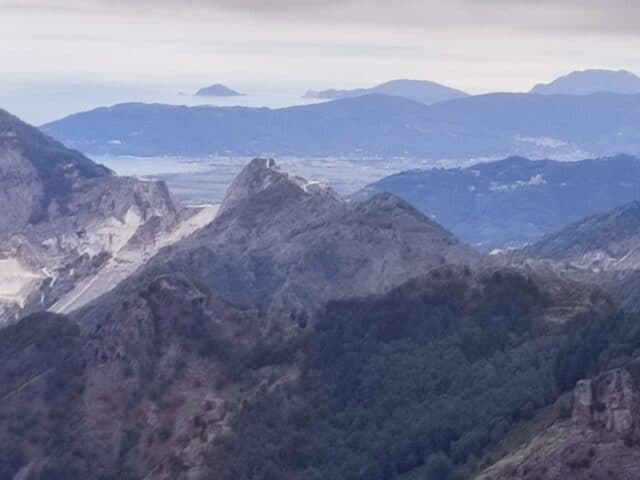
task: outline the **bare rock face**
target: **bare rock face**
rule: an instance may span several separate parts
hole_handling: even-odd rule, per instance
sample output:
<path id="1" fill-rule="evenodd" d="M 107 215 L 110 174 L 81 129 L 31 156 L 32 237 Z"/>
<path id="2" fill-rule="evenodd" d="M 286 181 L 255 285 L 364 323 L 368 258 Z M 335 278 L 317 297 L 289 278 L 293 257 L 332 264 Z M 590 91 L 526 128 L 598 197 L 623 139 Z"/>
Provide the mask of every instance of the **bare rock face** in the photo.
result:
<path id="1" fill-rule="evenodd" d="M 595 479 L 635 479 L 640 477 L 640 368 L 640 363 L 636 361 L 625 367 L 608 371 L 593 379 L 578 381 L 574 393 L 574 407 L 571 419 L 554 425 L 522 447 L 501 460 L 478 477 L 483 480 L 512 479 Z"/>
<path id="2" fill-rule="evenodd" d="M 50 308 L 59 313 L 69 312 L 109 290 L 131 273 L 161 247 L 183 238 L 213 219 L 216 209 L 186 209 L 176 204 L 164 183 L 116 176 L 110 170 L 93 162 L 78 152 L 69 149 L 5 112 L 0 111 L 0 326 L 30 312 Z"/>
<path id="3" fill-rule="evenodd" d="M 575 393 L 573 418 L 575 422 L 588 425 L 593 425 L 607 432 L 611 432 L 622 435 L 634 436 L 636 432 L 636 420 L 639 416 L 638 405 L 638 392 L 634 384 L 634 380 L 631 374 L 625 369 L 615 369 L 593 380 L 581 380 L 576 386 Z"/>

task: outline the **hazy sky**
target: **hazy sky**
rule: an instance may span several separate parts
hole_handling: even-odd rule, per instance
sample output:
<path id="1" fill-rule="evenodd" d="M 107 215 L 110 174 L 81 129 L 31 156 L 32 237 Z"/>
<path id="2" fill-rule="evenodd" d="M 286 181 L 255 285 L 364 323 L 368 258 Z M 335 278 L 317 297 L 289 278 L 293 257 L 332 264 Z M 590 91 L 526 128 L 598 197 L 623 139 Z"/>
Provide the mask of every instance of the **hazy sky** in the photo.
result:
<path id="1" fill-rule="evenodd" d="M 431 79 L 476 93 L 494 90 L 528 90 L 536 81 L 547 81 L 571 70 L 593 67 L 620 68 L 640 72 L 640 2 L 617 0 L 291 0 L 128 0 L 45 0 L 0 0 L 0 82 L 45 82 L 128 83 L 195 86 L 219 81 L 241 89 L 258 88 L 284 90 L 372 85 L 392 78 Z"/>

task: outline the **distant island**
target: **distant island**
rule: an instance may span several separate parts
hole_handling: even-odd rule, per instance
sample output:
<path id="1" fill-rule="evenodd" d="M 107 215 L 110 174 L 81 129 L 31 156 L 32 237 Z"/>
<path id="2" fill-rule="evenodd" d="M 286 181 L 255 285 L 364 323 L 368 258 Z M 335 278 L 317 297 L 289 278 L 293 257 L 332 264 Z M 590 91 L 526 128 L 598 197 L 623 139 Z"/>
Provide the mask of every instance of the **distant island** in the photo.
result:
<path id="1" fill-rule="evenodd" d="M 538 84 L 529 93 L 545 94 L 586 95 L 602 92 L 607 92 L 621 94 L 636 94 L 640 93 L 640 77 L 628 71 L 622 70 L 615 71 L 611 70 L 593 70 L 575 71 L 546 84 Z"/>
<path id="2" fill-rule="evenodd" d="M 196 92 L 196 96 L 207 96 L 220 97 L 239 96 L 244 95 L 224 85 L 220 84 L 214 84 L 200 89 Z"/>
<path id="3" fill-rule="evenodd" d="M 429 105 L 434 103 L 466 97 L 468 94 L 459 90 L 433 82 L 424 80 L 413 80 L 401 79 L 399 80 L 392 80 L 370 88 L 364 88 L 348 90 L 338 90 L 334 89 L 319 91 L 310 90 L 305 93 L 304 98 L 336 99 L 361 96 L 369 94 L 380 94 L 403 97 L 412 100 Z"/>

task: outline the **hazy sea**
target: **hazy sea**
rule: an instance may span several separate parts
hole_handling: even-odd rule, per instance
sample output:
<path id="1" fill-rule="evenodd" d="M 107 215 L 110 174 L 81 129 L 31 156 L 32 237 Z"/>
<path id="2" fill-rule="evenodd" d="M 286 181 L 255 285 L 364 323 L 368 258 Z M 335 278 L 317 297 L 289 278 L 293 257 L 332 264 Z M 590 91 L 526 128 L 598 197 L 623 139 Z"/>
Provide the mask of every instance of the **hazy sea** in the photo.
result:
<path id="1" fill-rule="evenodd" d="M 111 106 L 116 104 L 129 102 L 158 103 L 193 106 L 198 105 L 263 107 L 274 108 L 317 103 L 323 100 L 302 98 L 303 92 L 287 91 L 247 91 L 246 95 L 231 97 L 202 97 L 193 95 L 199 87 L 189 86 L 185 87 L 169 86 L 92 84 L 76 84 L 44 85 L 36 83 L 2 83 L 0 87 L 0 107 L 16 115 L 25 121 L 37 126 L 62 118 L 71 114 L 103 106 Z"/>
<path id="2" fill-rule="evenodd" d="M 45 85 L 34 82 L 25 84 L 7 83 L 0 84 L 0 108 L 5 109 L 36 126 L 82 111 L 127 102 L 158 103 L 193 106 L 198 105 L 263 107 L 272 108 L 318 103 L 323 100 L 302 98 L 303 92 L 282 91 L 270 92 L 245 89 L 246 95 L 233 97 L 201 97 L 193 95 L 198 86 L 168 86 L 93 84 L 73 84 Z M 165 180 L 177 198 L 187 203 L 216 202 L 221 200 L 230 182 L 251 159 L 240 157 L 143 157 L 121 156 L 91 156 L 94 160 L 107 166 L 119 174 Z M 378 159 L 326 157 L 320 158 L 278 157 L 277 162 L 286 171 L 330 186 L 341 194 L 348 195 L 367 185 L 387 175 L 414 168 L 430 168 L 436 166 L 453 166 L 447 161 L 437 162 L 419 159 Z"/>

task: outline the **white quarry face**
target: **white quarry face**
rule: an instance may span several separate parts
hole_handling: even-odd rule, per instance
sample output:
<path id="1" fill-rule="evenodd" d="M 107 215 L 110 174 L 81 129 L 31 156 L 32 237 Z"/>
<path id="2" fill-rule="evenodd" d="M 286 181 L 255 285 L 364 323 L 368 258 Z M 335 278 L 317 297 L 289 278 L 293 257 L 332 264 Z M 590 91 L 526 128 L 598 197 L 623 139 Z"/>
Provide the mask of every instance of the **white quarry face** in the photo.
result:
<path id="1" fill-rule="evenodd" d="M 206 206 L 189 208 L 176 204 L 164 183 L 117 176 L 79 153 L 68 149 L 39 131 L 4 112 L 0 112 L 0 325 L 33 311 L 55 307 L 56 311 L 66 312 L 83 305 L 109 290 L 147 261 L 160 249 L 189 235 L 214 219 L 218 207 Z"/>
<path id="2" fill-rule="evenodd" d="M 0 315 L 2 314 L 3 308 L 3 304 L 18 304 L 21 308 L 29 295 L 39 284 L 40 280 L 46 276 L 30 270 L 14 258 L 0 260 Z"/>

